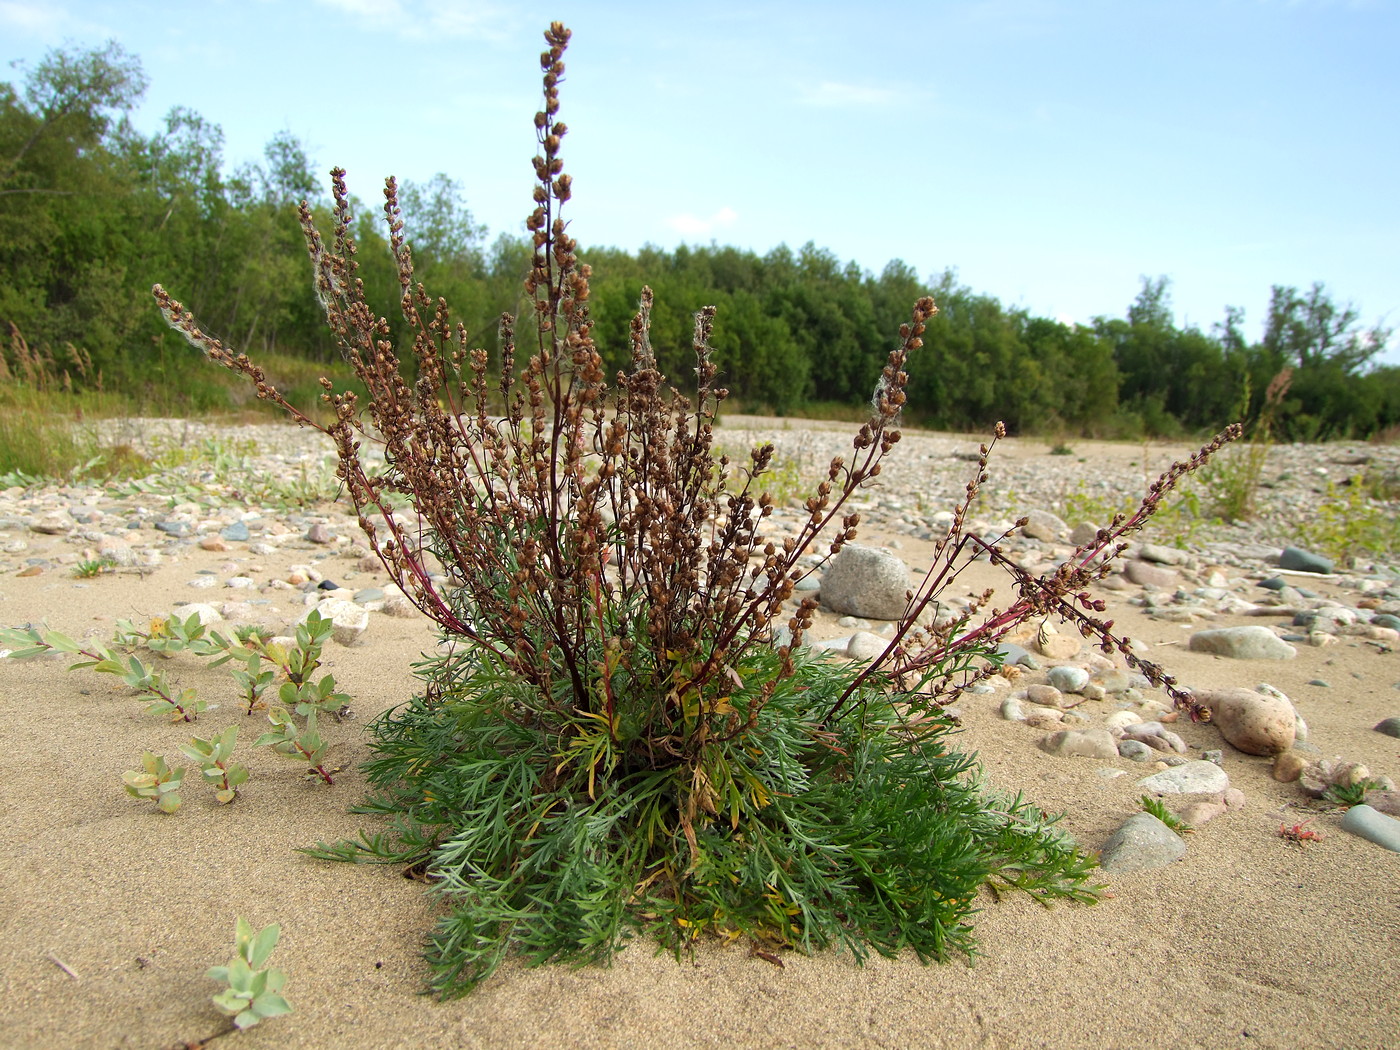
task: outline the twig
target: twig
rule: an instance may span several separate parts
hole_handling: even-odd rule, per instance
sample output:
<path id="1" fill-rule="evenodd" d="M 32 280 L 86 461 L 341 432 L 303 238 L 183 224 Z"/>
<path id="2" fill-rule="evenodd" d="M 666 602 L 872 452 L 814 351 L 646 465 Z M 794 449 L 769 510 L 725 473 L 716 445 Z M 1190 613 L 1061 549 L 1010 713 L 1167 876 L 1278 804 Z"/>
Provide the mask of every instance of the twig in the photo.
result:
<path id="1" fill-rule="evenodd" d="M 51 952 L 47 954 L 47 958 L 72 979 L 76 981 L 81 981 L 79 974 L 53 953 Z"/>

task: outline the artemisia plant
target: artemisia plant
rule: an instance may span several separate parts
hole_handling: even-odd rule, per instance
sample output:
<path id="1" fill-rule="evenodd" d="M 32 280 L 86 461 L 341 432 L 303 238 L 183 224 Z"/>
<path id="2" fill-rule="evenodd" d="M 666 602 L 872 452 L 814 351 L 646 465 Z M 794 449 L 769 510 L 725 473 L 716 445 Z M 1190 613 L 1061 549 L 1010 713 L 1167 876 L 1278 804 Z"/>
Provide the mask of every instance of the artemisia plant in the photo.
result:
<path id="1" fill-rule="evenodd" d="M 765 947 L 913 948 L 924 958 L 971 947 L 965 920 L 978 885 L 995 878 L 1043 895 L 1090 899 L 1087 862 L 1034 806 L 992 798 L 968 778 L 970 759 L 945 749 L 941 703 L 994 663 L 995 641 L 1034 615 L 1067 617 L 1108 647 L 1120 646 L 1086 590 L 1122 537 L 1145 521 L 1176 474 L 1051 578 L 1033 578 L 962 527 L 986 465 L 986 450 L 952 530 L 885 655 L 858 674 L 812 657 L 802 644 L 818 605 L 793 599 L 811 551 L 833 556 L 857 534 L 852 496 L 876 479 L 898 439 L 909 361 L 936 306 L 921 298 L 891 344 L 866 422 L 808 499 L 796 534 L 768 540 L 770 444 L 736 464 L 713 452 L 715 413 L 725 397 L 711 354 L 714 309 L 695 314 L 695 396 L 680 396 L 658 371 L 650 339 L 651 291 L 641 288 L 628 369 L 609 380 L 592 335 L 588 269 L 561 213 L 574 190 L 560 153 L 568 130 L 558 114 L 569 31 L 557 22 L 545 34 L 543 107 L 537 114 L 527 318 L 503 318 L 496 362 L 416 279 L 394 179 L 386 180 L 384 211 L 412 342 L 404 356 L 359 280 L 345 172 L 333 171 L 334 229 L 327 244 L 305 203 L 300 210 L 319 297 L 342 353 L 369 393 L 366 403 L 322 380 L 335 421 L 324 427 L 289 404 L 254 363 L 201 330 L 189 312 L 157 286 L 155 294 L 169 321 L 212 360 L 248 377 L 260 396 L 330 436 L 362 528 L 396 584 L 456 644 L 418 666 L 421 694 L 376 722 L 370 811 L 391 817 L 391 831 L 313 850 L 323 856 L 403 861 L 426 871 L 455 907 L 432 937 L 433 987 L 448 995 L 473 987 L 512 946 L 533 959 L 608 956 L 639 925 L 677 948 L 706 931 L 751 937 Z M 1012 572 L 1018 598 L 980 621 L 935 627 L 929 616 L 937 595 L 978 550 Z M 365 444 L 382 447 L 383 469 L 371 470 Z"/>

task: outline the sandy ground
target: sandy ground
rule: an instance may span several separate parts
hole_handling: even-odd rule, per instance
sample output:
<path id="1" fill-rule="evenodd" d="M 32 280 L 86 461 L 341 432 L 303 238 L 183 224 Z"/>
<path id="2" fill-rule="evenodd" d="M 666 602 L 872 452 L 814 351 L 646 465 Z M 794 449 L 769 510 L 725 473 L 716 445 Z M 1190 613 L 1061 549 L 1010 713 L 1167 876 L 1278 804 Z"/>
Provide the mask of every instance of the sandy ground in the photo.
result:
<path id="1" fill-rule="evenodd" d="M 1225 766 L 1248 803 L 1190 835 L 1187 857 L 1165 869 L 1103 877 L 1111 892 L 1099 905 L 1044 908 L 1025 898 L 987 899 L 976 922 L 981 958 L 925 967 L 912 958 L 853 964 L 848 957 L 787 955 L 781 969 L 738 948 L 706 947 L 681 963 L 639 942 L 607 968 L 508 967 L 468 999 L 444 1004 L 422 996 L 421 939 L 436 915 L 432 898 L 395 868 L 317 863 L 293 847 L 354 834 L 367 820 L 347 812 L 366 784 L 356 765 L 369 755 L 359 723 L 414 691 L 408 664 L 434 641 L 427 622 L 378 615 L 359 648 L 328 647 L 328 668 L 357 700 L 354 722 L 326 728 L 340 772 L 332 788 L 302 780 L 298 764 L 246 746 L 263 728 L 261 717 L 240 715 L 230 680 L 182 655 L 165 667 L 222 705 L 194 727 L 209 732 L 238 720 L 252 777 L 237 803 L 223 808 L 192 784 L 181 812 L 170 818 L 123 794 L 119 778 L 149 748 L 176 760 L 191 731 L 147 714 L 117 682 L 52 660 L 0 663 L 0 1040 L 6 1048 L 167 1047 L 223 1031 L 205 969 L 228 958 L 236 915 L 284 927 L 274 962 L 287 971 L 295 1014 L 212 1044 L 254 1048 L 531 1047 L 628 1048 L 1189 1048 L 1400 1048 L 1400 857 L 1339 830 L 1337 815 L 1299 812 L 1299 788 L 1270 780 L 1267 761 L 1226 750 Z M 1232 661 L 1185 651 L 1186 628 L 1151 620 L 1112 594 L 1110 614 L 1189 686 L 1252 686 L 1265 679 L 1295 699 L 1323 753 L 1363 761 L 1375 772 L 1400 776 L 1400 742 L 1370 728 L 1400 709 L 1400 658 L 1354 638 L 1274 663 Z M 1094 849 L 1136 808 L 1142 765 L 1051 757 L 1033 746 L 1038 732 L 997 717 L 998 696 L 967 697 L 961 747 L 978 752 L 992 784 L 1066 813 L 1066 829 Z M 199 568 L 216 569 L 231 556 L 194 550 L 144 578 L 118 574 L 80 582 L 63 573 L 0 580 L 0 621 L 39 620 L 79 636 L 110 637 L 114 619 L 153 616 L 205 595 L 186 586 Z M 1301 849 L 1279 838 L 1279 824 L 1309 818 L 1324 838 Z M 1213 728 L 1177 726 L 1193 750 L 1223 746 Z M 928 546 L 906 538 L 901 553 L 915 566 Z M 297 551 L 259 560 L 270 576 Z M 1106 780 L 1099 767 L 1125 768 L 1130 775 Z"/>

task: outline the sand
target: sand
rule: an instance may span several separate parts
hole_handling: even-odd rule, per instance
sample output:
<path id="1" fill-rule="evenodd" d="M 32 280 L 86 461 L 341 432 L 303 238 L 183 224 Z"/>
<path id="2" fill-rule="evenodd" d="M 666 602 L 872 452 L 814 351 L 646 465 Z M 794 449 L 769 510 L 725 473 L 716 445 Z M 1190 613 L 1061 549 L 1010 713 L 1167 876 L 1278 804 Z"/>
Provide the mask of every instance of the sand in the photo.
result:
<path id="1" fill-rule="evenodd" d="M 295 1014 L 213 1043 L 244 1048 L 538 1047 L 619 1048 L 1011 1048 L 1140 1047 L 1379 1048 L 1400 1046 L 1400 856 L 1339 830 L 1337 813 L 1300 812 L 1301 791 L 1270 779 L 1268 761 L 1226 750 L 1225 765 L 1247 804 L 1191 834 L 1185 858 L 1164 869 L 1103 877 L 1109 892 L 1099 905 L 1042 907 L 1024 896 L 985 897 L 975 923 L 981 957 L 925 967 L 912 957 L 854 965 L 849 956 L 787 954 L 780 968 L 737 947 L 705 946 L 682 962 L 637 942 L 609 968 L 507 967 L 469 998 L 444 1004 L 421 995 L 426 973 L 419 947 L 437 912 L 424 887 L 394 868 L 323 863 L 293 852 L 297 846 L 353 834 L 371 821 L 346 811 L 364 792 L 365 720 L 413 693 L 409 663 L 435 640 L 426 620 L 375 616 L 362 646 L 327 648 L 327 667 L 356 699 L 354 722 L 327 728 L 331 763 L 343 767 L 333 788 L 301 779 L 301 765 L 246 746 L 264 727 L 260 717 L 241 715 L 228 677 L 182 655 L 163 666 L 223 705 L 193 727 L 209 733 L 237 720 L 252 777 L 238 802 L 223 808 L 192 784 L 180 813 L 166 817 L 122 792 L 119 777 L 149 748 L 175 760 L 191 729 L 147 714 L 119 683 L 50 659 L 0 665 L 0 1046 L 18 1048 L 175 1047 L 225 1030 L 205 969 L 229 957 L 235 916 L 284 928 L 273 961 L 287 972 Z M 1301 647 L 1295 661 L 1239 662 L 1185 651 L 1186 628 L 1148 619 L 1125 599 L 1137 591 L 1109 595 L 1110 614 L 1185 683 L 1200 688 L 1271 683 L 1295 699 L 1323 753 L 1365 762 L 1373 772 L 1400 776 L 1400 742 L 1370 729 L 1400 710 L 1400 657 L 1354 638 L 1330 648 Z M 1040 733 L 997 717 L 998 697 L 967 697 L 960 746 L 978 753 L 992 784 L 1067 814 L 1064 826 L 1087 848 L 1097 848 L 1137 806 L 1142 765 L 1051 757 L 1033 746 Z M 42 621 L 76 635 L 109 638 L 115 618 L 144 618 L 208 596 L 186 585 L 199 568 L 217 569 L 232 556 L 193 549 L 147 576 L 113 574 L 81 582 L 62 572 L 0 579 L 0 622 Z M 1308 818 L 1324 838 L 1300 848 L 1278 837 L 1279 824 Z M 1223 746 L 1212 727 L 1177 725 L 1193 751 Z M 291 549 L 259 561 L 266 577 L 305 554 Z M 901 553 L 914 565 L 928 546 L 905 536 Z M 1125 768 L 1129 775 L 1106 780 L 1099 768 Z M 1272 621 L 1228 617 L 1214 626 Z M 283 623 L 297 610 L 282 598 Z"/>

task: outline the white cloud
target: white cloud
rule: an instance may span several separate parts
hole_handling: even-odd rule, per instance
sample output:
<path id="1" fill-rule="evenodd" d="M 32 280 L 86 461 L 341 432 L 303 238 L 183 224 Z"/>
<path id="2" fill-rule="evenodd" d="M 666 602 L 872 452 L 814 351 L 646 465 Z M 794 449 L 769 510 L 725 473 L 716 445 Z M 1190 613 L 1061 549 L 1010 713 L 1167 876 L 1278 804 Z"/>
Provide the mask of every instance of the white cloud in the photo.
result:
<path id="1" fill-rule="evenodd" d="M 725 205 L 708 217 L 698 217 L 689 213 L 682 213 L 671 216 L 665 221 L 668 226 L 685 237 L 703 237 L 711 235 L 719 230 L 733 225 L 738 218 L 737 212 Z"/>
<path id="2" fill-rule="evenodd" d="M 805 89 L 803 100 L 806 104 L 823 107 L 867 107 L 888 105 L 900 98 L 900 93 L 890 88 L 866 86 L 830 81 L 823 81 L 814 88 Z"/>
<path id="3" fill-rule="evenodd" d="M 65 34 L 72 34 L 80 30 L 88 34 L 96 28 L 89 23 L 77 19 L 59 4 L 32 2 L 28 0 L 0 0 L 0 25 L 20 33 L 45 39 L 56 39 Z"/>
<path id="4" fill-rule="evenodd" d="M 403 38 L 416 39 L 439 37 L 499 40 L 506 37 L 515 20 L 508 8 L 480 0 L 317 0 L 321 5 L 337 9 L 371 26 L 388 30 Z"/>

